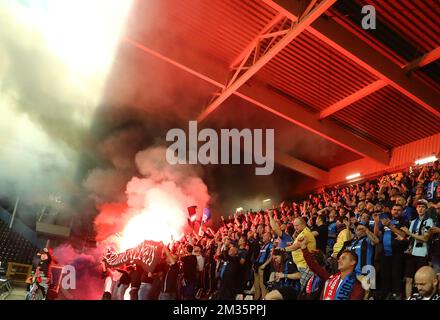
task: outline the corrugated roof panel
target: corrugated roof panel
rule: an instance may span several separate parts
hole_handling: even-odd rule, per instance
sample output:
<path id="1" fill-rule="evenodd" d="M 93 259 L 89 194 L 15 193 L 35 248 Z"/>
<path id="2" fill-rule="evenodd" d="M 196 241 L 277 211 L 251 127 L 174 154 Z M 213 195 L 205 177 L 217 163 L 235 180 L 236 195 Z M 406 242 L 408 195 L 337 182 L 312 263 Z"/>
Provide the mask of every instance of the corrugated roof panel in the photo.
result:
<path id="1" fill-rule="evenodd" d="M 302 101 L 318 111 L 322 110 L 351 94 L 361 89 L 377 79 L 377 78 L 351 61 L 342 56 L 331 47 L 317 39 L 306 31 L 298 37 L 286 48 L 263 68 L 257 76 L 265 80 L 273 86 Z"/>
<path id="2" fill-rule="evenodd" d="M 217 63 L 224 63 L 225 69 L 272 19 L 278 13 L 260 0 L 191 0 L 187 1 L 165 0 L 138 1 L 142 11 L 134 12 L 138 26 L 144 23 L 150 25 L 156 31 L 148 37 L 138 39 L 155 49 L 155 42 L 176 39 L 176 50 L 181 46 L 186 46 L 200 55 L 206 55 L 215 58 Z M 306 30 L 259 71 L 255 77 L 277 90 L 302 102 L 312 110 L 318 112 L 354 93 L 377 80 L 375 76 L 353 62 L 325 43 L 315 37 Z M 345 0 L 349 13 L 358 13 L 359 6 L 363 4 L 371 4 L 375 5 L 385 31 L 385 36 L 379 40 L 374 38 L 377 34 L 369 34 L 351 21 L 351 25 L 347 22 L 344 26 L 348 28 L 379 51 L 395 57 L 392 61 L 400 65 L 432 48 L 436 43 L 440 43 L 440 11 L 440 1 L 428 0 L 404 0 L 400 1 L 368 0 Z M 432 118 L 431 114 L 392 88 L 388 87 L 372 94 L 333 115 L 332 118 L 342 126 L 350 128 L 352 132 L 380 145 L 388 147 L 395 147 L 439 132 L 439 127 Z M 435 76 L 438 72 L 438 63 L 434 63 L 411 75 L 426 81 L 429 73 L 431 85 L 439 90 L 440 86 Z M 145 16 L 149 6 L 157 12 L 152 19 L 146 21 Z M 348 18 L 341 15 L 337 17 L 331 14 L 328 18 L 339 20 Z M 333 8 L 341 4 L 342 0 L 336 3 Z M 439 2 L 438 8 L 432 4 Z M 193 61 L 196 67 L 198 61 Z M 393 54 L 391 48 L 396 49 Z"/>
<path id="3" fill-rule="evenodd" d="M 415 48 L 423 53 L 429 52 L 440 44 L 440 2 L 437 0 L 400 0 L 396 1 L 370 0 L 361 0 L 360 3 L 369 3 L 375 7 L 377 14 L 385 18 L 384 22 L 400 34 L 406 39 L 411 42 Z"/>
<path id="4" fill-rule="evenodd" d="M 331 117 L 361 131 L 366 135 L 383 142 L 390 147 L 396 147 L 418 139 L 421 139 L 440 132 L 440 127 L 437 120 L 431 116 L 431 114 L 420 106 L 410 101 L 402 94 L 393 88 L 388 86 L 372 94 L 336 113 Z"/>
<path id="5" fill-rule="evenodd" d="M 374 48 L 390 59 L 390 61 L 402 67 L 412 61 L 429 52 L 440 45 L 440 0 L 343 0 L 336 3 L 332 8 L 330 17 L 360 37 Z M 377 23 L 376 30 L 365 30 L 361 28 L 361 21 L 364 16 L 361 12 L 361 7 L 365 5 L 374 5 L 377 15 Z M 440 91 L 440 85 L 436 80 L 432 78 L 432 74 L 422 69 L 412 75 L 433 88 Z M 440 73 L 440 69 L 436 69 L 436 73 Z"/>
<path id="6" fill-rule="evenodd" d="M 214 56 L 228 63 L 232 62 L 241 52 L 270 21 L 277 14 L 274 10 L 255 1 L 227 0 L 214 0 L 210 1 L 198 0 L 193 0 L 189 1 L 172 1 L 168 2 L 169 11 L 167 13 L 171 18 L 174 25 L 179 27 L 172 31 L 192 46 L 197 46 L 208 52 Z"/>
<path id="7" fill-rule="evenodd" d="M 240 130 L 246 128 L 273 128 L 275 131 L 275 140 L 276 150 L 284 152 L 292 156 L 326 170 L 335 166 L 343 164 L 361 158 L 361 156 L 300 127 L 258 107 L 236 96 L 233 96 L 226 101 L 222 107 L 222 112 L 214 112 L 206 124 L 212 128 L 236 128 Z"/>

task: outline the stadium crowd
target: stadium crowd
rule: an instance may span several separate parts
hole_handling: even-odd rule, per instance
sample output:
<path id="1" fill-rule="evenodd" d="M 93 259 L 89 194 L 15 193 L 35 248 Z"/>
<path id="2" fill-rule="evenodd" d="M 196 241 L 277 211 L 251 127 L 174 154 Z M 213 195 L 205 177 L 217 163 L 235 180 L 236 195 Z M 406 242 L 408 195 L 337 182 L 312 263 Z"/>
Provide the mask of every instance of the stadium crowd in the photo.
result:
<path id="1" fill-rule="evenodd" d="M 325 189 L 318 193 L 310 194 L 305 201 L 290 203 L 284 202 L 278 207 L 265 210 L 236 213 L 228 218 L 222 218 L 222 225 L 216 232 L 209 228 L 201 235 L 195 233 L 189 234 L 165 248 L 162 262 L 157 265 L 156 271 L 145 273 L 140 265 L 130 265 L 125 268 L 114 270 L 104 267 L 103 276 L 106 280 L 103 299 L 161 299 L 243 299 L 249 296 L 253 299 L 280 300 L 310 299 L 337 300 L 383 299 L 392 300 L 439 300 L 440 257 L 440 166 L 438 162 L 389 175 L 362 183 Z"/>
<path id="2" fill-rule="evenodd" d="M 222 220 L 219 229 L 204 228 L 202 233 L 193 232 L 164 247 L 163 257 L 152 272 L 146 272 L 141 265 L 134 263 L 117 268 L 111 268 L 102 261 L 102 277 L 104 281 L 103 300 L 175 300 L 211 299 L 232 300 L 236 299 L 295 300 L 360 300 L 364 299 L 387 300 L 440 300 L 439 284 L 440 276 L 440 166 L 438 161 L 432 164 L 409 169 L 404 172 L 385 175 L 379 178 L 361 183 L 324 189 L 309 195 L 303 202 L 281 203 L 278 207 L 258 211 L 238 212 Z M 40 254 L 38 270 L 43 281 L 52 256 L 47 249 Z M 29 290 L 29 299 L 34 290 Z"/>

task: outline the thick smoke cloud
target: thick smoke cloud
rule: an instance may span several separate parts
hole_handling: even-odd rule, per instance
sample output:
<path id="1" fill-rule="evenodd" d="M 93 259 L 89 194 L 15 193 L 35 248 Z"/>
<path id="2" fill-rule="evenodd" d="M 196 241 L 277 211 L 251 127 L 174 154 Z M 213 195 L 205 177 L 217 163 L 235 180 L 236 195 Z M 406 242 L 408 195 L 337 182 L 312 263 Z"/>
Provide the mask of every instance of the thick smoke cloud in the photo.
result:
<path id="1" fill-rule="evenodd" d="M 74 1 L 64 0 L 24 1 L 20 0 L 0 1 L 0 201 L 2 206 L 10 210 L 16 197 L 20 196 L 18 217 L 32 225 L 35 221 L 35 215 L 45 207 L 53 207 L 54 203 L 51 199 L 61 200 L 63 207 L 59 215 L 68 220 L 70 216 L 81 213 L 77 210 L 85 205 L 77 200 L 83 198 L 83 194 L 81 158 L 87 158 L 89 162 L 97 162 L 103 154 L 115 160 L 115 165 L 128 170 L 130 165 L 107 152 L 112 141 L 100 145 L 101 149 L 97 152 L 98 140 L 94 131 L 90 129 L 97 106 L 100 102 L 110 68 L 113 62 L 115 50 L 131 1 L 119 0 Z M 94 175 L 110 175 L 116 182 L 121 180 L 121 174 L 105 170 Z M 89 188 L 96 188 L 96 183 L 93 176 L 84 183 Z M 105 190 L 99 196 L 107 200 L 113 191 Z M 128 148 L 119 151 L 130 153 Z"/>
<path id="2" fill-rule="evenodd" d="M 74 39 L 66 36 L 64 40 L 58 36 L 69 28 L 68 23 L 58 20 L 67 15 L 63 6 L 68 2 L 47 0 L 43 2 L 1 1 L 0 6 L 0 181 L 0 196 L 3 206 L 8 207 L 18 194 L 21 200 L 18 215 L 25 219 L 30 218 L 44 207 L 51 205 L 50 198 L 56 197 L 65 203 L 64 213 L 70 214 L 74 211 L 69 202 L 70 196 L 80 190 L 75 178 L 78 167 L 79 154 L 88 153 L 93 157 L 94 139 L 89 129 L 94 110 L 99 101 L 102 88 L 105 82 L 106 75 L 103 69 L 92 71 L 86 74 L 77 69 L 68 58 L 67 41 L 71 44 L 79 44 L 81 34 Z M 71 17 L 76 14 L 71 11 Z M 55 13 L 60 13 L 58 18 Z"/>
<path id="3" fill-rule="evenodd" d="M 106 169 L 97 168 L 91 171 L 91 172 L 84 181 L 83 185 L 88 192 L 89 196 L 94 199 L 97 204 L 105 203 L 111 201 L 124 201 L 124 196 L 122 192 L 125 188 L 127 181 L 133 176 L 128 172 L 124 170 L 117 170 L 112 168 Z"/>
<path id="4" fill-rule="evenodd" d="M 206 98 L 206 92 L 212 90 L 208 84 L 195 85 L 188 74 L 176 74 L 175 69 L 153 62 L 155 68 L 142 75 L 137 67 L 131 69 L 119 62 L 113 63 L 112 48 L 98 42 L 109 36 L 117 40 L 118 34 L 114 27 L 121 23 L 122 10 L 115 10 L 117 17 L 102 24 L 99 17 L 108 13 L 106 9 L 111 7 L 110 1 L 84 1 L 47 0 L 42 8 L 32 6 L 37 2 L 1 1 L 0 9 L 0 200 L 10 207 L 16 196 L 20 195 L 19 219 L 29 217 L 30 225 L 35 222 L 35 214 L 50 203 L 53 194 L 63 201 L 65 217 L 75 216 L 73 234 L 79 243 L 56 248 L 55 255 L 60 264 L 71 264 L 77 268 L 78 292 L 66 292 L 66 297 L 96 299 L 97 294 L 80 288 L 101 289 L 97 267 L 105 243 L 123 228 L 126 222 L 152 203 L 156 194 L 173 197 L 179 210 L 184 213 L 176 221 L 175 228 L 183 228 L 186 223 L 186 206 L 198 205 L 200 214 L 210 199 L 208 189 L 202 179 L 202 169 L 191 166 L 170 167 L 165 161 L 165 147 L 150 147 L 161 143 L 167 129 L 184 124 L 189 117 L 198 113 Z M 80 244 L 90 233 L 91 220 L 94 224 L 98 248 L 84 251 Z M 116 71 L 113 80 L 125 83 L 126 89 L 109 86 L 108 73 L 110 65 Z M 102 37 L 86 26 L 88 18 L 93 19 L 93 26 L 100 25 L 104 32 Z M 148 62 L 144 54 L 136 52 L 137 62 Z M 99 50 L 108 52 L 106 57 L 93 56 Z M 111 0 L 112 3 L 130 3 L 128 0 Z M 63 29 L 63 18 L 67 19 L 67 29 Z M 59 9 L 65 10 L 65 15 L 57 15 Z M 125 73 L 130 75 L 126 78 L 117 76 Z M 71 18 L 81 12 L 80 19 Z M 102 66 L 102 61 L 110 62 L 107 66 Z"/>
<path id="5" fill-rule="evenodd" d="M 134 169 L 135 167 L 134 161 L 136 153 L 141 149 L 145 142 L 145 129 L 140 126 L 134 126 L 123 130 L 118 130 L 114 132 L 108 137 L 98 146 L 98 150 L 101 155 L 107 159 L 109 159 L 114 167 L 121 170 Z"/>
<path id="6" fill-rule="evenodd" d="M 114 233 L 122 232 L 130 219 L 146 211 L 150 214 L 158 216 L 168 216 L 160 220 L 154 220 L 158 223 L 163 223 L 165 228 L 169 227 L 171 231 L 184 231 L 187 217 L 186 208 L 192 205 L 198 205 L 200 216 L 203 209 L 208 205 L 210 198 L 207 186 L 199 176 L 202 172 L 195 166 L 187 165 L 170 165 L 165 159 L 166 148 L 162 146 L 157 146 L 138 152 L 135 157 L 135 161 L 140 177 L 133 177 L 128 183 L 125 190 L 126 202 L 116 203 L 107 203 L 100 206 L 100 212 L 95 221 L 96 238 L 101 240 Z M 139 236 L 149 239 L 152 235 L 147 232 Z M 163 210 L 168 205 L 170 210 Z M 155 209 L 164 211 L 159 213 Z M 168 230 L 161 230 L 165 233 Z"/>

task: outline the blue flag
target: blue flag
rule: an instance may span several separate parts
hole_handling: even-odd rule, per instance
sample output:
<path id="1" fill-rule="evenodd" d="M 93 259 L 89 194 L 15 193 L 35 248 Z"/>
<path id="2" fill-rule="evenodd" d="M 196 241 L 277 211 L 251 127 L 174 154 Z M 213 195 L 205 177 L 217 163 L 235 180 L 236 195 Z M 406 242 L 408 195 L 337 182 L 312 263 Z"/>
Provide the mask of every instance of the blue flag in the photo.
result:
<path id="1" fill-rule="evenodd" d="M 209 209 L 210 208 L 205 208 L 203 214 L 203 222 L 206 223 L 211 217 L 211 213 Z"/>

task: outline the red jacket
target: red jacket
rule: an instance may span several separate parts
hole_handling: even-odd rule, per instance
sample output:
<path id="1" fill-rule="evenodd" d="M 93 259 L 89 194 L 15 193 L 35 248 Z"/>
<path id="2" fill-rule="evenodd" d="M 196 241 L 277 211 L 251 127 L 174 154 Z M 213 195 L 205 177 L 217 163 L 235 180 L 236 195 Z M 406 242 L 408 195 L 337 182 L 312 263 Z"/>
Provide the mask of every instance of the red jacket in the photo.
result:
<path id="1" fill-rule="evenodd" d="M 324 282 L 328 280 L 332 275 L 323 267 L 319 265 L 308 250 L 309 249 L 302 249 L 303 256 L 310 270 L 316 274 Z M 349 300 L 363 300 L 364 298 L 365 292 L 360 281 L 356 281 L 350 294 Z M 322 299 L 323 292 L 320 297 Z"/>

